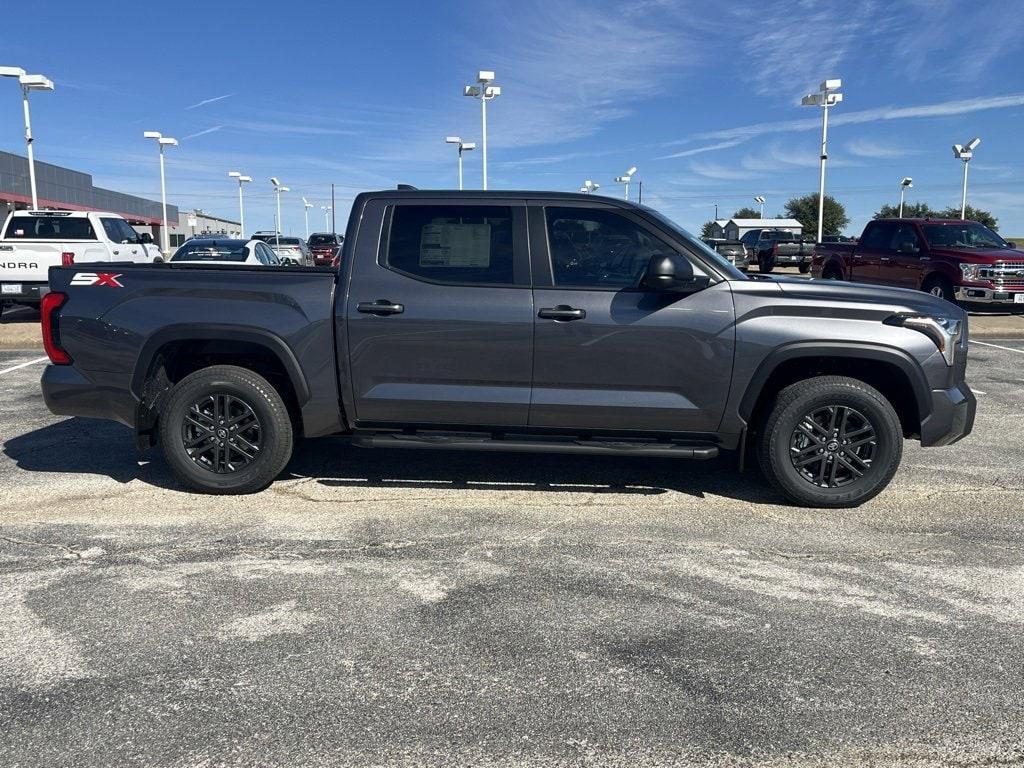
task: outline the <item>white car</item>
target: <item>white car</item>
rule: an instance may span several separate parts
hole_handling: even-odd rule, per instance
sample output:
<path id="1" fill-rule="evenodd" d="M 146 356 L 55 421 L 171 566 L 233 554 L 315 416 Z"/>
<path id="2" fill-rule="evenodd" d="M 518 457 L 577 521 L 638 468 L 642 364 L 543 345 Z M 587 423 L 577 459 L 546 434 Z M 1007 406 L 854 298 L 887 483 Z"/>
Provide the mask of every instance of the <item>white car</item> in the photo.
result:
<path id="1" fill-rule="evenodd" d="M 104 262 L 124 262 L 149 263 L 161 260 L 161 252 L 148 233 L 138 234 L 121 215 L 113 213 L 59 210 L 17 210 L 8 216 L 0 237 L 0 308 L 7 303 L 37 306 L 47 290 L 48 271 L 51 266 Z"/>
<path id="2" fill-rule="evenodd" d="M 242 264 L 262 266 L 282 266 L 282 262 L 272 248 L 262 241 L 211 237 L 189 239 L 168 259 L 172 263 L 191 263 L 221 265 L 235 265 Z"/>

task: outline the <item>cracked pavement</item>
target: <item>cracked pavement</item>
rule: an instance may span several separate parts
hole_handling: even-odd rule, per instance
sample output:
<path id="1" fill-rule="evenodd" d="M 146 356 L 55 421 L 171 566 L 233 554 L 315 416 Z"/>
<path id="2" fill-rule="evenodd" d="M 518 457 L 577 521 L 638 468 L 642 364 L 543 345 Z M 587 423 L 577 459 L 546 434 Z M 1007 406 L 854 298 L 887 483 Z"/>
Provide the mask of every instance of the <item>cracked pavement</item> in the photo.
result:
<path id="1" fill-rule="evenodd" d="M 738 476 L 729 457 L 705 464 L 665 460 L 357 450 L 334 438 L 302 443 L 286 475 L 261 495 L 229 498 L 196 496 L 180 492 L 158 453 L 136 454 L 128 430 L 113 423 L 51 416 L 38 396 L 38 364 L 0 375 L 0 761 L 5 766 L 107 766 L 678 765 L 992 765 L 1024 762 L 1024 485 L 1020 426 L 1022 341 L 992 341 L 1015 351 L 972 345 L 969 381 L 981 392 L 975 432 L 955 447 L 928 450 L 907 442 L 903 465 L 889 491 L 857 510 L 823 511 L 788 507 L 753 470 Z M 31 351 L 0 351 L 0 371 L 39 356 Z"/>

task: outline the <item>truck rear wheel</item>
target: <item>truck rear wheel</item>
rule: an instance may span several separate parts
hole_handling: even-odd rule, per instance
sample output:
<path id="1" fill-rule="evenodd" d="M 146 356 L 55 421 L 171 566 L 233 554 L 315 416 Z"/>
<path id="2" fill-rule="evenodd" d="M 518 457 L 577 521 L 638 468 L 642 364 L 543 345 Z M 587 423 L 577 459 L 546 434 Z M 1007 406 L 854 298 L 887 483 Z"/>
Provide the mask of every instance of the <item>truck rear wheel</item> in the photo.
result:
<path id="1" fill-rule="evenodd" d="M 762 273 L 771 273 L 775 268 L 774 260 L 770 254 L 761 254 L 758 258 L 759 271 Z"/>
<path id="2" fill-rule="evenodd" d="M 857 506 L 881 492 L 892 479 L 901 461 L 903 438 L 901 424 L 893 407 L 879 391 L 859 380 L 840 376 L 822 376 L 794 383 L 780 392 L 764 426 L 759 442 L 759 462 L 766 477 L 791 500 L 805 506 L 840 508 Z"/>
<path id="3" fill-rule="evenodd" d="M 811 266 L 810 262 L 801 262 L 798 267 L 800 274 L 806 274 L 810 272 Z"/>
<path id="4" fill-rule="evenodd" d="M 187 376 L 174 387 L 160 416 L 159 430 L 164 456 L 176 475 L 184 484 L 197 491 L 216 494 L 241 494 L 262 490 L 276 478 L 288 463 L 293 448 L 293 431 L 287 408 L 280 395 L 266 379 L 251 370 L 235 366 L 219 365 L 202 369 Z"/>

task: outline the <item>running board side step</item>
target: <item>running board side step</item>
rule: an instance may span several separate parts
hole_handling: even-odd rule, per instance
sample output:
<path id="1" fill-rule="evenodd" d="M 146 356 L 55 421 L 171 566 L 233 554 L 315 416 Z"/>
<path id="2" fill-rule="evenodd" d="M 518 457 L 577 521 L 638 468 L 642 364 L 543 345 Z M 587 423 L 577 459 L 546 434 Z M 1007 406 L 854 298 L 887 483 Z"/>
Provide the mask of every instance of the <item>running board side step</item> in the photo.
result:
<path id="1" fill-rule="evenodd" d="M 717 445 L 697 444 L 616 441 L 608 440 L 521 438 L 512 439 L 484 436 L 393 433 L 356 433 L 352 438 L 352 445 L 365 448 L 398 448 L 508 452 L 614 455 L 623 456 L 658 457 L 705 460 L 717 457 L 719 452 Z"/>

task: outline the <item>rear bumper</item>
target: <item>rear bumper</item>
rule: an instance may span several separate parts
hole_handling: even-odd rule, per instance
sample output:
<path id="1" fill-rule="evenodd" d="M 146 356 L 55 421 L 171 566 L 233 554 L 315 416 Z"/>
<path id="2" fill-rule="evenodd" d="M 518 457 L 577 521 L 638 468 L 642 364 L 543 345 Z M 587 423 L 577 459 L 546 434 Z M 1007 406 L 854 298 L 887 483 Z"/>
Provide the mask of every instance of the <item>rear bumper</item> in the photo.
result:
<path id="1" fill-rule="evenodd" d="M 799 265 L 803 263 L 809 263 L 812 257 L 808 254 L 776 254 L 774 257 L 775 264 L 780 265 L 786 265 L 788 264 Z"/>
<path id="2" fill-rule="evenodd" d="M 137 404 L 127 387 L 127 381 L 123 375 L 100 372 L 83 373 L 68 365 L 46 365 L 41 380 L 42 394 L 47 407 L 53 414 L 62 415 L 112 419 L 135 429 L 136 423 Z"/>
<path id="3" fill-rule="evenodd" d="M 48 282 L 27 282 L 5 281 L 0 283 L 0 301 L 7 302 L 13 302 L 21 304 L 37 304 L 41 301 L 41 297 L 48 292 Z"/>
<path id="4" fill-rule="evenodd" d="M 1024 288 L 1019 287 L 992 289 L 975 286 L 957 286 L 955 290 L 955 296 L 958 301 L 966 303 L 976 303 L 1006 305 L 1018 304 L 1024 308 Z"/>
<path id="5" fill-rule="evenodd" d="M 970 433 L 973 427 L 976 410 L 976 399 L 966 382 L 954 388 L 931 390 L 931 414 L 921 422 L 921 446 L 943 446 L 956 442 Z"/>

